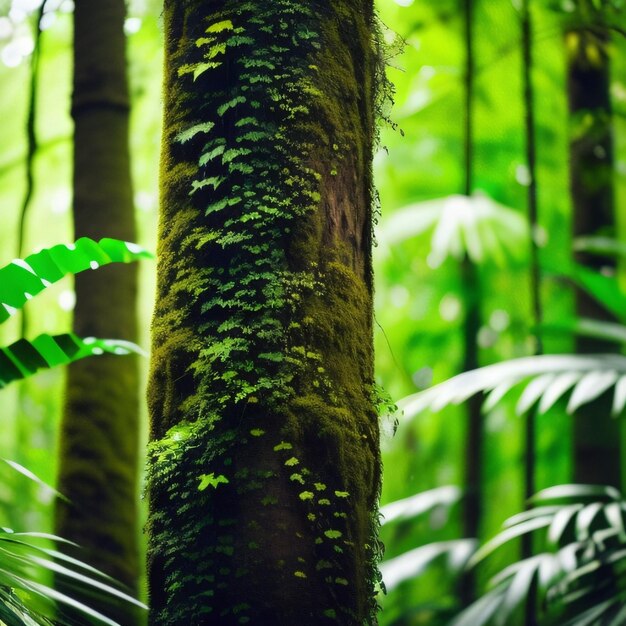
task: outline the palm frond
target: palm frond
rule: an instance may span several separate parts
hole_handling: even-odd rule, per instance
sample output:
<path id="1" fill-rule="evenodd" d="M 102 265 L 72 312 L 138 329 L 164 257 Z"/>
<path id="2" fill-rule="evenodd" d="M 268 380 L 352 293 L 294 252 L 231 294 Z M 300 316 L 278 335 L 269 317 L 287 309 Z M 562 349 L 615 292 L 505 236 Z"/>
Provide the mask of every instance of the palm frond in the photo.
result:
<path id="1" fill-rule="evenodd" d="M 143 258 L 153 258 L 148 251 L 135 244 L 108 238 L 102 239 L 98 242 L 86 237 L 78 239 L 75 243 L 65 245 L 59 244 L 30 255 L 23 259 L 16 259 L 0 269 L 0 323 L 5 321 L 33 297 L 68 274 L 74 274 L 90 269 L 94 269 L 115 262 L 127 263 Z"/>
<path id="2" fill-rule="evenodd" d="M 516 409 L 521 415 L 538 402 L 538 413 L 545 413 L 566 393 L 571 392 L 567 408 L 569 414 L 613 387 L 613 404 L 612 413 L 616 415 L 622 412 L 626 404 L 626 357 L 615 354 L 581 355 L 568 354 L 530 356 L 498 363 L 460 374 L 424 391 L 405 397 L 397 403 L 400 411 L 408 418 L 428 409 L 438 411 L 451 404 L 458 404 L 479 393 L 488 393 L 483 409 L 490 410 L 516 385 L 526 383 L 517 405 Z"/>
<path id="3" fill-rule="evenodd" d="M 460 500 L 462 493 L 461 489 L 457 486 L 449 485 L 422 492 L 406 498 L 389 503 L 380 508 L 381 522 L 383 526 L 392 522 L 410 519 L 423 515 L 435 509 L 439 509 L 443 508 L 448 509 Z"/>
<path id="4" fill-rule="evenodd" d="M 390 592 L 406 580 L 417 578 L 435 561 L 441 559 L 445 560 L 446 567 L 451 574 L 456 575 L 460 574 L 466 566 L 469 559 L 475 550 L 478 542 L 474 539 L 457 539 L 448 541 L 434 542 L 424 545 L 381 563 L 380 568 L 386 590 Z"/>
<path id="5" fill-rule="evenodd" d="M 621 624 L 624 617 L 623 604 L 626 598 L 626 534 L 625 530 L 626 502 L 615 488 L 590 485 L 560 485 L 538 493 L 531 500 L 537 507 L 508 519 L 501 533 L 476 552 L 469 561 L 469 567 L 477 564 L 511 539 L 539 531 L 547 551 L 511 564 L 490 580 L 490 589 L 477 601 L 460 614 L 454 622 L 455 626 L 467 625 L 478 626 L 517 623 L 516 618 L 525 608 L 533 585 L 536 592 L 539 622 L 543 624 L 607 626 Z"/>
<path id="6" fill-rule="evenodd" d="M 609 341 L 621 344 L 626 344 L 626 325 L 607 321 L 601 321 L 590 318 L 582 317 L 565 319 L 558 322 L 553 322 L 541 325 L 542 335 L 546 332 L 560 332 L 597 339 L 604 341 Z"/>
<path id="7" fill-rule="evenodd" d="M 601 306 L 611 313 L 619 320 L 625 321 L 626 301 L 626 294 L 622 289 L 615 275 L 605 274 L 576 263 L 556 267 L 544 266 L 545 270 L 558 276 L 566 278 L 597 301 Z"/>
<path id="8" fill-rule="evenodd" d="M 389 220 L 381 224 L 380 239 L 392 244 L 432 231 L 430 252 L 427 263 L 435 269 L 450 257 L 461 259 L 466 255 L 475 263 L 482 263 L 488 260 L 502 266 L 507 260 L 524 258 L 528 247 L 528 227 L 525 218 L 513 209 L 500 204 L 483 194 L 476 193 L 472 196 L 454 195 L 412 204 L 393 212 Z"/>
<path id="9" fill-rule="evenodd" d="M 37 543 L 42 541 L 65 542 L 62 538 L 42 533 L 16 533 L 9 529 L 0 529 L 0 626 L 50 626 L 69 623 L 63 615 L 62 607 L 68 607 L 82 616 L 81 623 L 96 623 L 118 626 L 114 621 L 68 595 L 50 586 L 47 581 L 53 575 L 68 582 L 68 586 L 88 590 L 115 601 L 128 602 L 143 607 L 143 605 L 114 586 L 114 581 L 90 566 Z M 83 237 L 74 244 L 54 246 L 0 268 L 0 323 L 4 322 L 30 299 L 67 274 L 74 274 L 114 262 L 129 262 L 153 255 L 136 245 L 113 239 L 103 239 L 98 242 Z M 71 333 L 52 336 L 44 333 L 32 340 L 22 339 L 6 347 L 0 347 L 0 388 L 15 380 L 27 377 L 42 369 L 70 363 L 88 356 L 105 354 L 124 355 L 143 352 L 137 345 L 126 341 L 94 338 L 80 338 Z M 59 497 L 59 493 L 46 485 L 25 467 L 10 461 L 4 461 L 16 471 L 53 491 Z"/>
<path id="10" fill-rule="evenodd" d="M 16 462 L 8 459 L 0 458 L 0 463 L 4 463 L 10 467 L 16 472 L 30 480 L 36 484 L 46 492 L 58 498 L 67 499 L 62 494 L 53 487 L 48 484 L 27 468 Z"/>
<path id="11" fill-rule="evenodd" d="M 133 343 L 121 340 L 89 338 L 80 338 L 71 332 L 54 336 L 43 334 L 31 341 L 22 339 L 8 346 L 0 349 L 0 389 L 10 382 L 28 377 L 39 370 L 67 364 L 92 355 L 101 355 L 105 353 L 117 355 L 127 355 L 132 353 L 145 354 L 138 346 Z"/>
<path id="12" fill-rule="evenodd" d="M 42 539 L 58 542 L 63 540 L 57 536 L 38 533 L 15 533 L 9 529 L 2 528 L 0 532 L 0 620 L 8 625 L 30 626 L 34 625 L 49 626 L 55 623 L 65 623 L 62 616 L 57 613 L 57 606 L 67 606 L 79 612 L 88 623 L 101 623 L 110 626 L 118 626 L 114 621 L 96 611 L 49 586 L 46 582 L 46 573 L 52 572 L 59 576 L 114 600 L 126 602 L 145 608 L 143 604 L 112 585 L 111 579 L 89 566 L 77 560 L 63 555 L 55 550 L 38 545 L 36 542 Z"/>
<path id="13" fill-rule="evenodd" d="M 473 539 L 454 540 L 428 543 L 383 562 L 380 567 L 385 588 L 389 592 L 407 580 L 419 577 L 436 561 L 444 561 L 448 570 L 451 575 L 460 575 L 476 547 L 477 542 Z M 428 515 L 436 510 L 448 512 L 461 499 L 462 491 L 459 487 L 450 485 L 430 490 L 387 504 L 380 509 L 382 526 Z"/>
<path id="14" fill-rule="evenodd" d="M 626 243 L 613 238 L 597 236 L 589 236 L 576 238 L 573 243 L 573 250 L 586 252 L 603 256 L 614 256 L 622 258 L 626 258 Z"/>

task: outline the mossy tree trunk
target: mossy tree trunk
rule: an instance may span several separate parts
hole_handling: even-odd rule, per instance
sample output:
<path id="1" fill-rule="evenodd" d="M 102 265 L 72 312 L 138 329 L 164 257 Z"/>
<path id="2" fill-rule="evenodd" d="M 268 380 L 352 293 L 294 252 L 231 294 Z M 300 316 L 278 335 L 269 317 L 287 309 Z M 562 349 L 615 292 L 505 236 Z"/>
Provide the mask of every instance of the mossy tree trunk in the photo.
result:
<path id="1" fill-rule="evenodd" d="M 574 30 L 565 35 L 568 54 L 568 100 L 571 122 L 570 157 L 570 188 L 573 207 L 573 237 L 601 234 L 615 236 L 613 173 L 614 156 L 612 135 L 608 46 L 609 42 L 608 30 L 598 27 Z M 577 412 L 574 419 L 574 482 L 620 485 L 619 421 L 610 418 L 610 401 L 606 396 Z M 576 311 L 579 316 L 603 320 L 616 321 L 593 299 L 580 289 L 576 291 Z M 582 337 L 576 340 L 576 350 L 580 353 L 598 353 L 615 350 L 615 345 L 595 339 Z M 598 270 L 605 266 L 615 265 L 613 260 L 579 252 L 575 259 L 586 266 Z"/>
<path id="2" fill-rule="evenodd" d="M 300 625 L 376 623 L 377 500 L 380 483 L 378 424 L 373 395 L 371 256 L 372 153 L 377 52 L 372 0 L 259 0 L 165 1 L 166 58 L 157 299 L 153 327 L 153 357 L 149 393 L 151 420 L 149 548 L 148 569 L 151 624 L 210 624 Z"/>
<path id="3" fill-rule="evenodd" d="M 138 432 L 138 375 L 136 358 L 132 357 L 119 358 L 106 355 L 72 364 L 68 371 L 66 399 L 60 438 L 59 489 L 71 502 L 57 504 L 56 533 L 81 545 L 78 556 L 112 576 L 135 592 L 139 573 L 137 516 Z M 74 76 L 72 114 L 75 123 L 74 146 L 74 217 L 76 237 L 87 236 L 97 239 L 107 236 L 134 242 L 136 238 L 128 143 L 129 101 L 126 73 L 124 22 L 125 0 L 78 0 L 75 7 Z M 124 265 L 76 275 L 76 302 L 73 328 L 78 335 L 136 340 L 136 267 Z M 137 622 L 132 607 L 99 605 L 96 599 L 89 602 L 124 625 Z"/>

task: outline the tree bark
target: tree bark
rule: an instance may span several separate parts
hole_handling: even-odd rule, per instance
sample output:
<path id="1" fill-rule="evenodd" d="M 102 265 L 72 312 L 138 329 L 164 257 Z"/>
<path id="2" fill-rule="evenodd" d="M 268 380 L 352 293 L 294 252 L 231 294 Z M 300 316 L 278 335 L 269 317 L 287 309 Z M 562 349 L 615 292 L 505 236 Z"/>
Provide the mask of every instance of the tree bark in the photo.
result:
<path id="1" fill-rule="evenodd" d="M 299 625 L 376 623 L 377 500 L 380 486 L 379 434 L 373 391 L 371 229 L 374 93 L 378 61 L 371 0 L 256 1 L 228 0 L 177 2 L 166 0 L 164 7 L 166 50 L 158 278 L 149 397 L 151 420 L 149 547 L 148 570 L 151 624 L 244 624 Z"/>
<path id="2" fill-rule="evenodd" d="M 56 514 L 56 533 L 81 545 L 81 549 L 74 554 L 123 583 L 132 593 L 136 593 L 140 569 L 139 565 L 137 499 L 138 453 L 138 370 L 135 356 L 120 358 L 105 355 L 72 364 L 69 368 L 60 442 L 59 490 L 70 500 L 69 504 L 58 502 Z M 74 146 L 74 208 L 75 238 L 86 236 L 97 239 L 107 236 L 134 242 L 136 237 L 128 142 L 129 100 L 126 72 L 124 23 L 125 0 L 78 0 L 75 7 L 74 76 L 72 114 L 75 123 Z M 135 341 L 137 336 L 136 306 L 137 270 L 134 265 L 100 268 L 98 272 L 78 274 L 75 279 L 76 299 L 73 329 L 80 336 L 112 337 Z M 131 605 L 113 606 L 89 599 L 89 604 L 124 625 L 136 623 L 137 617 Z"/>
<path id="3" fill-rule="evenodd" d="M 573 206 L 573 237 L 600 234 L 614 235 L 615 221 L 613 178 L 613 146 L 611 117 L 609 59 L 607 49 L 609 41 L 608 31 L 595 28 L 570 31 L 566 37 L 568 56 L 567 79 L 569 109 L 573 132 L 570 142 L 570 189 Z M 620 485 L 619 422 L 610 418 L 610 405 L 605 397 L 578 411 L 574 419 L 574 482 Z M 576 290 L 576 311 L 578 316 L 615 321 L 597 302 L 581 290 Z M 583 337 L 576 340 L 576 351 L 580 353 L 598 353 L 616 350 L 614 344 Z M 614 266 L 613 260 L 584 253 L 575 253 L 576 261 L 599 272 L 603 266 Z"/>

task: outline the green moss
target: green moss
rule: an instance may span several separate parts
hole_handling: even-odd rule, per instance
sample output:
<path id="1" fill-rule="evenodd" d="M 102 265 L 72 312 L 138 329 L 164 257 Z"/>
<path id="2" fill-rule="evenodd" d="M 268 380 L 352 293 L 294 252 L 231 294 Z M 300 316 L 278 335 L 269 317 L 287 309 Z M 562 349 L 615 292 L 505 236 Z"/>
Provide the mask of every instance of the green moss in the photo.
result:
<path id="1" fill-rule="evenodd" d="M 308 614 L 312 623 L 362 624 L 375 621 L 376 535 L 372 520 L 380 483 L 377 416 L 373 405 L 371 329 L 371 154 L 374 112 L 369 89 L 376 71 L 370 12 L 355 2 L 240 1 L 211 2 L 211 18 L 202 19 L 205 2 L 166 3 L 167 60 L 160 259 L 150 396 L 152 423 L 150 482 L 150 571 L 153 624 L 203 623 L 200 612 L 210 610 L 219 624 L 233 624 L 243 588 L 247 589 L 242 616 L 256 623 L 291 623 Z M 219 525 L 222 519 L 236 520 L 237 532 L 234 536 Z M 209 489 L 212 476 L 229 480 Z M 319 562 L 330 563 L 321 576 Z"/>

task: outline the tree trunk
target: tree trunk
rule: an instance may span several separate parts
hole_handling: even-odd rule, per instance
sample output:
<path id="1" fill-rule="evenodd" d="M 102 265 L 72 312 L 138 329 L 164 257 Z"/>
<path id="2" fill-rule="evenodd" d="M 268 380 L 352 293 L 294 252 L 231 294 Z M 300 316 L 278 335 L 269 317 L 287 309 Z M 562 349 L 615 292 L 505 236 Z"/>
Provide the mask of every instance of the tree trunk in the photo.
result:
<path id="1" fill-rule="evenodd" d="M 480 538 L 480 527 L 483 509 L 483 477 L 484 431 L 482 408 L 482 399 L 477 394 L 468 399 L 467 408 L 464 459 L 464 468 L 465 494 L 463 517 L 463 537 Z M 474 176 L 474 113 L 475 81 L 474 0 L 461 0 L 464 19 L 465 66 L 464 85 L 464 173 L 465 177 L 463 192 L 468 197 L 472 196 Z M 478 269 L 466 253 L 461 265 L 461 279 L 464 291 L 463 358 L 462 371 L 470 371 L 479 367 L 479 350 L 477 339 L 481 324 L 481 316 L 480 277 Z M 460 597 L 462 606 L 467 606 L 474 600 L 476 593 L 476 575 L 474 570 L 468 570 L 463 575 L 460 586 Z"/>
<path id="2" fill-rule="evenodd" d="M 135 594 L 139 575 L 137 515 L 138 425 L 138 371 L 135 357 L 104 356 L 71 364 L 68 372 L 65 411 L 61 428 L 59 490 L 70 500 L 70 504 L 58 503 L 56 518 L 56 533 L 81 545 L 78 556 L 125 584 Z M 75 124 L 74 151 L 74 207 L 75 237 L 87 236 L 96 239 L 108 236 L 134 242 L 135 229 L 128 143 L 129 101 L 126 73 L 124 24 L 125 0 L 79 0 L 75 6 L 74 79 L 72 113 Z M 73 329 L 79 335 L 136 340 L 137 326 L 135 309 L 137 281 L 135 266 L 123 265 L 77 275 L 75 281 L 77 301 Z M 88 603 L 124 625 L 137 622 L 131 605 L 110 606 L 98 604 L 97 600 Z"/>
<path id="3" fill-rule="evenodd" d="M 581 29 L 569 32 L 566 37 L 568 53 L 568 101 L 573 133 L 570 140 L 570 188 L 573 206 L 573 235 L 614 234 L 615 217 L 612 173 L 613 167 L 613 149 L 609 85 L 608 32 L 602 32 L 597 27 L 592 30 Z M 574 482 L 620 485 L 619 426 L 617 420 L 610 419 L 610 405 L 605 397 L 578 411 L 574 419 Z M 576 309 L 578 316 L 615 321 L 597 302 L 581 290 L 576 291 Z M 614 344 L 588 338 L 578 338 L 575 349 L 580 353 L 597 353 L 616 350 Z M 596 270 L 615 264 L 612 260 L 577 252 L 576 261 Z"/>
<path id="4" fill-rule="evenodd" d="M 300 625 L 376 623 L 377 500 L 380 484 L 378 424 L 373 395 L 371 228 L 374 93 L 378 61 L 372 0 L 264 1 L 223 0 L 178 2 L 166 0 L 164 10 L 166 51 L 158 279 L 149 400 L 151 419 L 150 504 L 148 577 L 152 624 L 211 624 Z"/>

